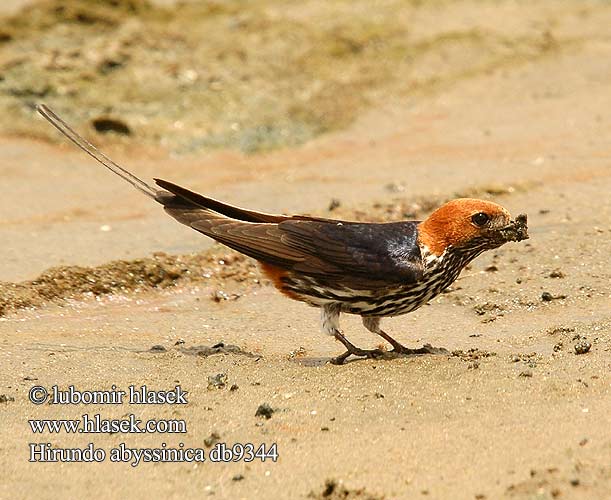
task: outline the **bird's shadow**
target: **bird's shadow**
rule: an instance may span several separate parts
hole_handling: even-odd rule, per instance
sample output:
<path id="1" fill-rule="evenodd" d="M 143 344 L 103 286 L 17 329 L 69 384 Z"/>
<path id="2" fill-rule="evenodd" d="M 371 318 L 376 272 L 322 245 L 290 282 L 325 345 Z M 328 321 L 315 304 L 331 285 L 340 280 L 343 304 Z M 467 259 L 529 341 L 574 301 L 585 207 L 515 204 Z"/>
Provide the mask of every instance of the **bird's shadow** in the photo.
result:
<path id="1" fill-rule="evenodd" d="M 403 358 L 412 358 L 430 355 L 450 355 L 449 351 L 442 347 L 434 347 L 429 344 L 427 344 L 419 349 L 414 349 L 409 352 L 381 351 L 379 355 L 367 357 L 350 356 L 336 366 L 346 365 L 367 360 L 382 361 L 390 361 Z M 247 351 L 236 345 L 220 342 L 211 346 L 201 345 L 186 347 L 179 345 L 175 349 L 184 354 L 205 357 L 219 354 L 244 356 L 249 358 L 253 358 L 257 361 L 263 357 L 263 356 Z M 316 367 L 323 366 L 327 364 L 333 364 L 334 357 L 314 357 L 299 356 L 290 358 L 291 361 L 299 365 L 309 367 Z M 150 352 L 155 353 L 166 352 L 165 348 L 162 350 L 154 349 L 159 346 L 153 346 L 153 348 L 142 352 Z"/>

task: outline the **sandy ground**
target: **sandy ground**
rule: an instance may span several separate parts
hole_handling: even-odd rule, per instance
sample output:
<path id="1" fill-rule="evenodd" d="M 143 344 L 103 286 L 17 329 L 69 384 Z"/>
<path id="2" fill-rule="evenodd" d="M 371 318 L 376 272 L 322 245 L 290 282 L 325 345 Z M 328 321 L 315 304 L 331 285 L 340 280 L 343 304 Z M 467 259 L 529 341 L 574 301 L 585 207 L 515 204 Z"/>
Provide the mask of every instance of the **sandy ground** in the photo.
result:
<path id="1" fill-rule="evenodd" d="M 609 498 L 611 487 L 611 110 L 611 39 L 600 37 L 534 62 L 477 76 L 425 96 L 397 99 L 362 115 L 348 130 L 323 136 L 300 147 L 250 157 L 226 150 L 169 160 L 163 152 L 133 146 L 116 158 L 144 178 L 163 177 L 233 203 L 268 211 L 323 213 L 333 197 L 350 210 L 395 198 L 445 197 L 472 189 L 505 191 L 493 198 L 514 213 L 528 212 L 531 240 L 483 255 L 465 272 L 451 290 L 413 314 L 385 321 L 388 331 L 408 345 L 430 344 L 448 349 L 450 354 L 330 365 L 325 362 L 342 349 L 319 332 L 318 311 L 280 296 L 269 286 L 229 281 L 221 290 L 237 300 L 211 300 L 218 287 L 199 282 L 158 291 L 114 295 L 12 313 L 0 318 L 0 497 L 195 498 L 419 498 L 494 499 Z M 56 264 L 98 266 L 112 260 L 143 257 L 159 251 L 178 255 L 205 249 L 210 242 L 172 221 L 156 206 L 75 150 L 13 137 L 0 138 L 0 167 L 3 189 L 0 214 L 0 239 L 4 242 L 0 281 L 28 281 Z M 184 445 L 210 449 L 213 432 L 221 443 L 277 444 L 278 462 L 116 464 L 28 463 L 28 443 L 49 442 L 61 448 L 85 447 L 89 442 L 108 451 L 122 443 L 134 449 Z M 190 394 L 185 406 L 34 405 L 27 400 L 31 386 L 74 386 L 82 390 L 109 389 L 113 384 L 124 391 L 131 385 L 169 390 L 178 384 Z M 106 418 L 185 419 L 188 434 L 33 435 L 27 419 L 73 419 L 86 413 Z M 352 316 L 344 318 L 343 329 L 357 345 L 372 346 L 377 342 Z M 221 342 L 241 348 L 206 356 L 202 347 Z M 266 402 L 274 411 L 269 419 L 255 415 L 258 407 Z M 220 372 L 228 377 L 222 388 L 208 382 Z M 610 18 L 610 8 L 601 6 L 597 23 Z M 591 343 L 588 353 L 576 355 L 576 344 Z M 576 31 L 588 32 L 587 21 Z"/>

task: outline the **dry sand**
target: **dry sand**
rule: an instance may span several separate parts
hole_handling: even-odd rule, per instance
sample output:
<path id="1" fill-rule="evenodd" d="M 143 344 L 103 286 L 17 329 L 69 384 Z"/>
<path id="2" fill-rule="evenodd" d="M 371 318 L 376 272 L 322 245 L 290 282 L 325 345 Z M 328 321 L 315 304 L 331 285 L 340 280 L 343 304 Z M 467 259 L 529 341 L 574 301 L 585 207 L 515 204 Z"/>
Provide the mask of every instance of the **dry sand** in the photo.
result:
<path id="1" fill-rule="evenodd" d="M 480 256 L 448 292 L 413 314 L 386 320 L 386 329 L 410 347 L 427 343 L 450 350 L 450 354 L 352 362 L 340 367 L 325 363 L 341 346 L 319 332 L 318 311 L 280 296 L 245 262 L 218 264 L 230 255 L 217 247 L 198 275 L 199 255 L 185 265 L 196 274 L 159 289 L 146 283 L 99 295 L 74 293 L 27 310 L 6 310 L 0 321 L 0 498 L 298 498 L 607 499 L 611 494 L 611 57 L 611 37 L 589 35 L 611 24 L 611 5 L 584 3 L 582 20 L 563 24 L 581 43 L 538 60 L 478 74 L 424 95 L 397 98 L 364 111 L 349 128 L 322 136 L 299 147 L 249 157 L 230 151 L 212 151 L 171 160 L 162 151 L 133 146 L 116 148 L 117 159 L 144 178 L 163 177 L 232 203 L 268 211 L 327 214 L 331 199 L 341 200 L 334 214 L 396 218 L 403 212 L 423 213 L 432 202 L 470 191 L 494 199 L 514 213 L 528 212 L 531 240 Z M 0 170 L 3 181 L 0 239 L 4 242 L 0 281 L 27 282 L 53 266 L 108 266 L 108 261 L 150 257 L 155 252 L 180 255 L 206 251 L 211 242 L 171 220 L 158 207 L 75 150 L 8 135 L 0 139 Z M 132 448 L 179 446 L 211 448 L 215 432 L 223 443 L 277 444 L 278 462 L 120 464 L 28 463 L 28 442 L 49 442 L 61 448 L 94 446 L 108 450 L 123 443 Z M 108 390 L 113 385 L 123 390 L 132 385 L 169 390 L 178 384 L 189 393 L 187 406 L 34 405 L 27 400 L 31 386 Z M 32 435 L 28 418 L 71 419 L 86 414 L 108 418 L 185 419 L 188 434 Z M 377 341 L 351 316 L 341 325 L 355 344 L 372 347 Z M 228 378 L 224 387 L 209 385 L 209 378 L 224 372 Z M 264 402 L 274 409 L 270 419 L 254 415 Z M 576 354 L 575 346 L 591 344 L 588 353 Z M 240 348 L 207 349 L 221 342 Z M 463 9 L 462 16 L 478 16 L 478 10 Z"/>

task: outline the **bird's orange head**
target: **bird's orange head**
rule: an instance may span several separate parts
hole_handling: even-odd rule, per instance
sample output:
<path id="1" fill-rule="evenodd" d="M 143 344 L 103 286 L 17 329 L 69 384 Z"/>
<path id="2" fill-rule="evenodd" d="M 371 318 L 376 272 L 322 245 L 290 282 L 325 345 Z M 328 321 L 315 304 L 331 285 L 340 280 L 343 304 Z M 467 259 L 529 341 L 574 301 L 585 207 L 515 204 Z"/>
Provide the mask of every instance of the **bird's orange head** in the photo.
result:
<path id="1" fill-rule="evenodd" d="M 477 245 L 483 249 L 489 249 L 496 248 L 509 241 L 519 241 L 528 238 L 526 215 L 519 215 L 513 222 L 508 211 L 500 205 L 489 201 L 467 198 L 462 198 L 448 202 L 436 210 L 424 221 L 419 226 L 419 241 L 428 247 L 429 251 L 438 256 L 442 254 L 448 247 L 459 248 Z"/>

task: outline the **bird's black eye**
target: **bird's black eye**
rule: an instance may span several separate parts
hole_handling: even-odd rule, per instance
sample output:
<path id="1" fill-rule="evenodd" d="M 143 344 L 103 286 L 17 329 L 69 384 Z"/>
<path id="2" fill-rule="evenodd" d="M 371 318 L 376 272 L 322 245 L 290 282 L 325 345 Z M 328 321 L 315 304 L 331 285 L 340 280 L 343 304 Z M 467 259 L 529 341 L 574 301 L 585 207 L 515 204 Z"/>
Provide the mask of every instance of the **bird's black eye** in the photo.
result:
<path id="1" fill-rule="evenodd" d="M 480 227 L 484 226 L 489 222 L 490 218 L 486 213 L 481 212 L 474 214 L 471 218 L 472 222 L 477 226 L 481 226 Z"/>

